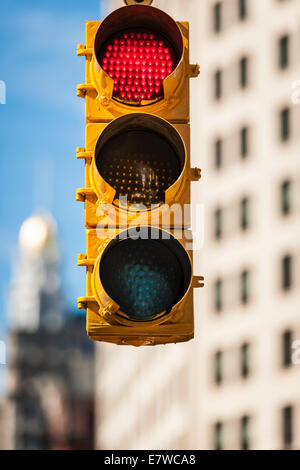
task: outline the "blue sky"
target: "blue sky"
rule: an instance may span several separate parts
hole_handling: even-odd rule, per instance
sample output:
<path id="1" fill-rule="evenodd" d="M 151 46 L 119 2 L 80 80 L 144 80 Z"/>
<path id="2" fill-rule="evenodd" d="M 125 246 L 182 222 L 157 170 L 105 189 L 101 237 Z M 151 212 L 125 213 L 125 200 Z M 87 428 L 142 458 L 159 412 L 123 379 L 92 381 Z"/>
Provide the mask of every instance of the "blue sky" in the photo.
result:
<path id="1" fill-rule="evenodd" d="M 77 0 L 57 1 L 10 0 L 9 2 L 1 2 L 0 31 L 0 80 L 5 81 L 7 89 L 6 105 L 0 105 L 0 169 L 1 179 L 0 218 L 0 340 L 5 322 L 5 312 L 8 287 L 11 277 L 11 262 L 16 253 L 19 229 L 23 221 L 34 212 L 44 209 L 49 209 L 57 221 L 62 260 L 61 270 L 68 308 L 76 310 L 76 297 L 85 293 L 85 273 L 76 266 L 77 254 L 85 252 L 85 237 L 83 221 L 83 204 L 75 201 L 75 189 L 83 185 L 84 179 L 83 162 L 75 160 L 75 150 L 77 146 L 84 146 L 84 101 L 76 97 L 76 85 L 84 82 L 84 59 L 76 56 L 77 43 L 85 44 L 85 21 L 101 19 L 101 6 L 99 0 L 84 2 Z"/>

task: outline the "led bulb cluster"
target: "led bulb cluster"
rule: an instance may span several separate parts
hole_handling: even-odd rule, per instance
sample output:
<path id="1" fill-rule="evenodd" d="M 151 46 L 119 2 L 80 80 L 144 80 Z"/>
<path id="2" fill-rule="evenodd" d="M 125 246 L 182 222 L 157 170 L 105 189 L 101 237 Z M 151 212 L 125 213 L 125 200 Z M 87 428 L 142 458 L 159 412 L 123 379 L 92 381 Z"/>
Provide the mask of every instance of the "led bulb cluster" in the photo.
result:
<path id="1" fill-rule="evenodd" d="M 163 98 L 163 82 L 167 76 L 171 74 L 177 65 L 176 60 L 176 56 L 171 45 L 164 39 L 153 32 L 146 32 L 128 31 L 112 37 L 106 44 L 102 52 L 100 64 L 103 69 L 114 81 L 113 97 L 119 100 L 131 103 L 138 104 L 145 100 L 150 101 L 157 100 Z"/>

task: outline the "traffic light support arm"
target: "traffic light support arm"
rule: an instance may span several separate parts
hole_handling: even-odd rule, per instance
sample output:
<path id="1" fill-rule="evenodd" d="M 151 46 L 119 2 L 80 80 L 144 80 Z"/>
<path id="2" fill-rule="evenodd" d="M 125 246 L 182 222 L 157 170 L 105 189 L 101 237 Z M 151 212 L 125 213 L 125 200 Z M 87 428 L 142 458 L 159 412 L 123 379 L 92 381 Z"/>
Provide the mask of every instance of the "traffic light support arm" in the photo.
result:
<path id="1" fill-rule="evenodd" d="M 79 254 L 78 257 L 78 266 L 94 266 L 95 262 L 95 260 L 93 259 L 87 259 L 87 255 L 83 254 Z"/>
<path id="2" fill-rule="evenodd" d="M 92 84 L 80 84 L 78 85 L 77 86 L 77 96 L 82 98 L 86 98 L 85 97 L 88 91 L 95 91 L 96 89 L 94 85 Z"/>
<path id="3" fill-rule="evenodd" d="M 94 152 L 90 151 L 86 151 L 86 149 L 81 147 L 78 147 L 76 150 L 76 158 L 79 159 L 84 159 L 90 161 L 92 158 L 94 154 Z"/>
<path id="4" fill-rule="evenodd" d="M 91 188 L 81 188 L 76 190 L 76 201 L 84 202 L 86 198 L 86 195 L 91 194 L 95 194 L 93 189 Z"/>
<path id="5" fill-rule="evenodd" d="M 78 298 L 78 309 L 81 310 L 86 310 L 89 303 L 92 302 L 96 302 L 95 298 L 91 296 L 87 297 L 82 297 Z"/>
<path id="6" fill-rule="evenodd" d="M 190 168 L 189 173 L 189 180 L 192 181 L 199 181 L 201 177 L 201 169 L 197 168 Z"/>
<path id="7" fill-rule="evenodd" d="M 204 287 L 204 277 L 202 276 L 193 276 L 192 281 L 192 288 L 200 288 Z"/>
<path id="8" fill-rule="evenodd" d="M 188 76 L 191 78 L 195 78 L 199 76 L 200 72 L 200 67 L 198 63 L 194 64 L 189 64 L 188 69 Z"/>
<path id="9" fill-rule="evenodd" d="M 93 52 L 93 48 L 87 48 L 86 45 L 79 44 L 77 47 L 77 56 L 92 56 Z"/>

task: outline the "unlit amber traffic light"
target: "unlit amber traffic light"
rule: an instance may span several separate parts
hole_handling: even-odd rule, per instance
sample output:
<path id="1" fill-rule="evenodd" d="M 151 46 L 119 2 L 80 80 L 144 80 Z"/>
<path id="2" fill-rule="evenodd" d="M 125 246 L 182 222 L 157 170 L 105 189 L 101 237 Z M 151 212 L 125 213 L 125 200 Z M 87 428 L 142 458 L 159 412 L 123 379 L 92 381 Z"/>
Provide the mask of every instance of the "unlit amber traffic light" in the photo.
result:
<path id="1" fill-rule="evenodd" d="M 136 211 L 141 204 L 148 209 L 154 205 L 159 205 L 166 202 L 166 192 L 178 180 L 186 165 L 186 150 L 182 139 L 177 131 L 167 122 L 155 116 L 134 113 L 117 119 L 108 125 L 99 138 L 95 150 L 95 164 L 99 174 L 115 191 L 113 203 L 122 206 L 126 200 L 126 208 L 134 205 Z"/>

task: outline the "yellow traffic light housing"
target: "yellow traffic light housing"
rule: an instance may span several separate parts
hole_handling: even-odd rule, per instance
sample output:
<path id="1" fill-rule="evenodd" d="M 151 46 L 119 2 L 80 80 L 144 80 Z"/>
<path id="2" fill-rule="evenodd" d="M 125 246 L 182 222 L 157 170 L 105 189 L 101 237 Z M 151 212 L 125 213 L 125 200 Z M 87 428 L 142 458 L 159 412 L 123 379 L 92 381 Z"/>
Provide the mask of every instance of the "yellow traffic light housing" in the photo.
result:
<path id="1" fill-rule="evenodd" d="M 168 15 L 159 9 L 143 5 L 129 5 L 114 11 L 103 21 L 87 21 L 86 26 L 86 46 L 79 45 L 77 55 L 86 57 L 86 83 L 77 86 L 77 95 L 86 99 L 86 122 L 108 122 L 119 116 L 134 112 L 146 112 L 156 115 L 173 122 L 189 122 L 189 78 L 200 74 L 198 65 L 189 65 L 189 25 L 185 22 L 176 22 Z"/>
<path id="2" fill-rule="evenodd" d="M 86 57 L 86 83 L 77 86 L 77 95 L 86 99 L 86 126 L 85 147 L 77 147 L 77 158 L 85 161 L 85 186 L 77 190 L 76 199 L 85 203 L 85 225 L 87 229 L 87 253 L 79 256 L 78 265 L 86 267 L 87 277 L 86 296 L 78 298 L 78 307 L 87 311 L 87 333 L 92 340 L 139 346 L 188 341 L 194 334 L 193 287 L 203 287 L 203 278 L 192 274 L 193 261 L 190 206 L 191 200 L 190 182 L 200 180 L 199 168 L 191 168 L 190 152 L 189 99 L 189 78 L 199 75 L 199 66 L 189 64 L 189 25 L 185 22 L 176 22 L 164 12 L 150 6 L 152 0 L 144 0 L 143 4 L 129 0 L 128 5 L 113 12 L 103 21 L 87 21 L 86 26 L 86 45 L 78 45 L 77 55 Z"/>

